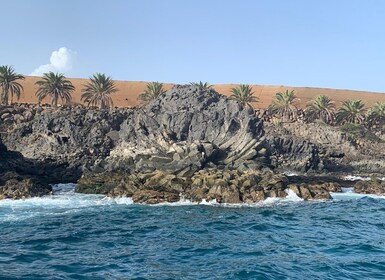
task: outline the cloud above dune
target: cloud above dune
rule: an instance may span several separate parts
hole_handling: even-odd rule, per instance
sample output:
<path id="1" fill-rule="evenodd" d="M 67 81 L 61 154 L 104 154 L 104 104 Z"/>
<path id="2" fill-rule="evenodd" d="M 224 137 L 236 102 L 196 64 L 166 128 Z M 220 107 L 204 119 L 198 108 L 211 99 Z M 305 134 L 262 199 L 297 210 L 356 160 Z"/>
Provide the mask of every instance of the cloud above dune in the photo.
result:
<path id="1" fill-rule="evenodd" d="M 75 52 L 65 47 L 62 47 L 57 50 L 53 51 L 50 57 L 50 62 L 49 64 L 45 64 L 38 67 L 29 75 L 34 76 L 41 76 L 45 73 L 52 71 L 53 72 L 57 72 L 65 74 L 67 74 L 72 70 L 74 59 L 75 61 Z"/>

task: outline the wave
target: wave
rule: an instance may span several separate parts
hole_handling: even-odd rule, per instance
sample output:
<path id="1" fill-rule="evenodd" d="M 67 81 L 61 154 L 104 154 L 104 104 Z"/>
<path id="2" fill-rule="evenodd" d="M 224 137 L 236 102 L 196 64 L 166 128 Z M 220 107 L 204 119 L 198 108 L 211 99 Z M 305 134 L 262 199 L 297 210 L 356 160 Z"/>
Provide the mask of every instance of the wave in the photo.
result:
<path id="1" fill-rule="evenodd" d="M 342 178 L 345 180 L 350 181 L 367 181 L 371 180 L 371 177 L 365 177 L 352 175 L 348 175 Z M 385 177 L 375 177 L 380 180 L 385 181 Z"/>
<path id="2" fill-rule="evenodd" d="M 101 195 L 75 193 L 75 184 L 57 184 L 53 186 L 53 195 L 42 197 L 31 198 L 22 200 L 14 200 L 6 199 L 0 201 L 0 221 L 7 221 L 22 219 L 27 219 L 39 215 L 59 215 L 68 212 L 80 211 L 81 209 L 92 208 L 103 206 L 120 205 L 135 205 L 131 197 L 122 197 L 112 198 Z M 215 199 L 210 201 L 203 200 L 200 202 L 194 202 L 182 196 L 178 202 L 171 203 L 167 202 L 151 205 L 152 206 L 192 206 L 199 205 L 203 206 L 224 207 L 236 208 L 245 207 L 265 207 L 303 202 L 304 200 L 296 195 L 291 189 L 286 189 L 287 196 L 283 198 L 268 198 L 262 201 L 250 204 L 246 203 L 239 204 L 223 203 L 218 203 Z M 372 195 L 355 193 L 353 188 L 343 188 L 341 193 L 331 193 L 333 200 L 339 201 L 360 199 L 366 197 L 377 199 L 385 199 L 385 196 Z"/>

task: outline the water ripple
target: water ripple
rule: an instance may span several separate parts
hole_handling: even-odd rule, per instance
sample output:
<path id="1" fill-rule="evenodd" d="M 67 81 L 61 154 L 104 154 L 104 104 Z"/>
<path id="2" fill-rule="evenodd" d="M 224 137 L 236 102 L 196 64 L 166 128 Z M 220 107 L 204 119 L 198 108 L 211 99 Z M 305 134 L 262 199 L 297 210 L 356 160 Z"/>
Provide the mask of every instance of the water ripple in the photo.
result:
<path id="1" fill-rule="evenodd" d="M 320 202 L 279 203 L 255 207 L 235 207 L 229 208 L 205 206 L 153 207 L 133 204 L 129 201 L 116 201 L 97 196 L 80 196 L 73 194 L 69 196 L 64 192 L 63 196 L 19 202 L 0 202 L 0 279 L 382 279 L 385 268 L 385 234 L 385 199 L 365 198 Z"/>

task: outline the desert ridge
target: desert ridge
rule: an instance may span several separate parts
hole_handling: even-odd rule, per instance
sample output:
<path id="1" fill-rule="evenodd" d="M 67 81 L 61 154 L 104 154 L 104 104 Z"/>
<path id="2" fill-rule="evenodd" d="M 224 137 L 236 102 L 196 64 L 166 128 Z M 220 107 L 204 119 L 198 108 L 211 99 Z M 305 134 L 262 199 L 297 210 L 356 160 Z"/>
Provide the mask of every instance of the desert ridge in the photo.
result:
<path id="1" fill-rule="evenodd" d="M 274 97 L 275 93 L 287 90 L 294 90 L 298 99 L 296 105 L 300 108 L 305 108 L 309 101 L 316 96 L 321 94 L 329 96 L 338 106 L 344 101 L 348 99 L 362 99 L 368 108 L 377 102 L 385 102 L 385 93 L 381 93 L 361 91 L 335 89 L 306 87 L 279 86 L 263 85 L 252 85 L 255 96 L 259 97 L 259 102 L 253 104 L 255 108 L 265 109 L 270 105 Z M 119 91 L 111 95 L 115 107 L 130 107 L 139 105 L 138 97 L 140 93 L 144 91 L 148 82 L 142 81 L 115 81 Z M 25 80 L 20 82 L 25 89 L 20 98 L 19 103 L 37 103 L 38 101 L 35 95 L 37 88 L 35 84 L 41 77 L 27 76 Z M 89 80 L 80 78 L 68 78 L 75 87 L 75 91 L 72 96 L 72 104 L 82 104 L 81 100 L 81 91 L 83 87 Z M 216 84 L 214 87 L 216 91 L 227 96 L 231 96 L 231 88 L 238 86 L 238 84 Z M 171 89 L 174 84 L 170 83 L 164 83 L 163 87 L 167 90 Z M 49 103 L 51 99 L 45 98 L 42 103 Z"/>

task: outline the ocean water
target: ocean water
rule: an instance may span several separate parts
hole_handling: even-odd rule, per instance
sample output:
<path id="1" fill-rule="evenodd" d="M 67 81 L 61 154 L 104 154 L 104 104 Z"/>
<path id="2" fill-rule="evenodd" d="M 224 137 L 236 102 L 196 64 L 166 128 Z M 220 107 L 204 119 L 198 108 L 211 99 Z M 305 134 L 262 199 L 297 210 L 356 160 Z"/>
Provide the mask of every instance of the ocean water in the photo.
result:
<path id="1" fill-rule="evenodd" d="M 287 199 L 272 199 L 252 206 L 218 205 L 209 201 L 198 205 L 183 200 L 179 203 L 153 206 L 133 204 L 130 199 L 109 199 L 102 196 L 73 194 L 73 185 L 57 185 L 54 196 L 16 201 L 0 201 L 0 279 L 385 279 L 385 199 L 381 197 L 359 195 L 346 188 L 342 194 L 333 194 L 334 201 L 305 202 L 289 192 Z"/>

